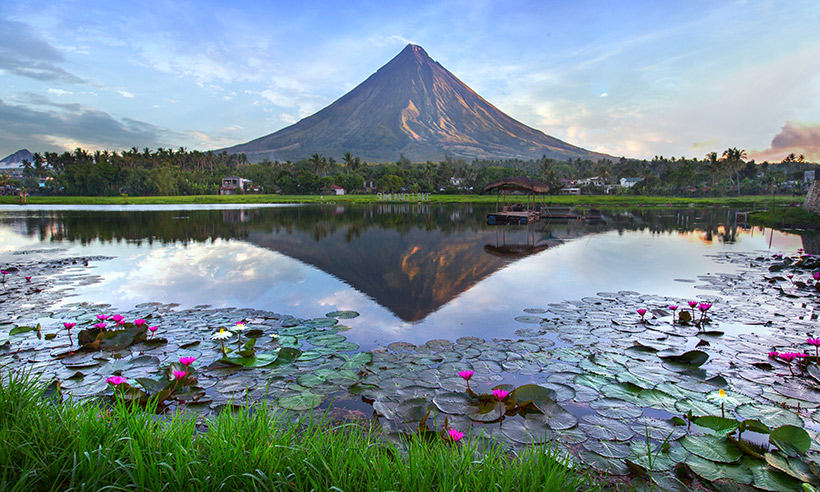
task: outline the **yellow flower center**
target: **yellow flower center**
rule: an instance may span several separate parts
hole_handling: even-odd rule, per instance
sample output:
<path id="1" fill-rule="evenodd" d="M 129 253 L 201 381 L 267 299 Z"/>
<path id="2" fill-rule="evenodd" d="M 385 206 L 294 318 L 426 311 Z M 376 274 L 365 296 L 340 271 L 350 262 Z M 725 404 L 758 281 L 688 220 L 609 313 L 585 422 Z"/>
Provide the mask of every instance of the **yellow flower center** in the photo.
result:
<path id="1" fill-rule="evenodd" d="M 223 334 L 225 330 L 223 329 L 225 328 L 220 328 L 220 332 L 218 333 Z"/>
<path id="2" fill-rule="evenodd" d="M 725 398 L 726 396 L 725 390 L 721 389 L 720 388 L 719 393 L 720 398 Z"/>

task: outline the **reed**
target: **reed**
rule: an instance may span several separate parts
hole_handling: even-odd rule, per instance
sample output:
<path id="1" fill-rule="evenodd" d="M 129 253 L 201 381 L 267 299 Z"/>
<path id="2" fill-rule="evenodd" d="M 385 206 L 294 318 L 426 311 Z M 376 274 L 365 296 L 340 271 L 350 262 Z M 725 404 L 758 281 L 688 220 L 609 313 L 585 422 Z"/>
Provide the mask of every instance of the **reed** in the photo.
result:
<path id="1" fill-rule="evenodd" d="M 411 439 L 404 447 L 388 443 L 377 429 L 365 423 L 336 423 L 323 419 L 291 421 L 262 403 L 242 411 L 226 411 L 204 423 L 188 413 L 162 416 L 122 403 L 107 405 L 101 401 L 60 400 L 47 392 L 45 386 L 28 375 L 9 373 L 0 378 L 0 432 L 6 444 L 0 448 L 0 491 L 108 491 L 131 490 L 164 491 L 271 490 L 294 491 L 323 490 L 346 491 L 501 491 L 602 490 L 591 476 L 562 462 L 552 447 L 531 448 L 514 457 L 498 448 L 479 451 L 475 439 L 469 444 Z"/>

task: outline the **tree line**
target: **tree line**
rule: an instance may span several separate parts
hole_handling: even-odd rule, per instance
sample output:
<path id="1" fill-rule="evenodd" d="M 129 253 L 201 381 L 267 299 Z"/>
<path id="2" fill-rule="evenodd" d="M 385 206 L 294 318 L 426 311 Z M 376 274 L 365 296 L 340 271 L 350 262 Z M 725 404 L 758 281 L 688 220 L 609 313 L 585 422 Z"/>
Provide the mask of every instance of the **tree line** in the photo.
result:
<path id="1" fill-rule="evenodd" d="M 744 150 L 730 147 L 721 154 L 712 151 L 702 159 L 657 156 L 651 160 L 626 159 L 602 160 L 577 159 L 557 160 L 545 157 L 534 160 L 464 160 L 445 156 L 442 161 L 414 163 L 402 155 L 396 162 L 373 164 L 347 152 L 339 160 L 316 153 L 309 157 L 295 162 L 265 161 L 250 164 L 244 154 L 180 149 L 132 149 L 122 152 L 100 151 L 91 152 L 77 147 L 73 152 L 34 154 L 30 162 L 24 162 L 23 183 L 14 183 L 7 175 L 0 175 L 0 185 L 24 186 L 31 191 L 48 194 L 78 196 L 159 196 L 217 194 L 223 177 L 237 175 L 250 180 L 265 193 L 300 194 L 325 194 L 333 184 L 346 189 L 346 193 L 386 192 L 449 193 L 481 193 L 486 185 L 495 180 L 522 175 L 546 182 L 555 193 L 571 180 L 598 177 L 600 182 L 615 184 L 622 178 L 638 178 L 640 183 L 630 188 L 588 186 L 586 191 L 688 196 L 713 196 L 793 191 L 796 182 L 802 182 L 804 171 L 820 168 L 793 154 L 775 164 L 748 160 Z"/>

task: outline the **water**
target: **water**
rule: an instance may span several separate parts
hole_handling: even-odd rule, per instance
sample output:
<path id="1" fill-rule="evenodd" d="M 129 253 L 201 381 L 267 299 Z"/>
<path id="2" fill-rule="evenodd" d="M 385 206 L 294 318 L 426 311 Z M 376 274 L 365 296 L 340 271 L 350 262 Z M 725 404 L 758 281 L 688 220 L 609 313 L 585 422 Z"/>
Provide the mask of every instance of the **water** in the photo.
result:
<path id="1" fill-rule="evenodd" d="M 100 282 L 77 288 L 77 296 L 64 302 L 87 301 L 112 304 L 115 309 L 129 309 L 139 303 L 157 301 L 192 306 L 249 307 L 310 318 L 338 310 L 355 310 L 362 315 L 344 323 L 354 328 L 346 335 L 365 350 L 398 341 L 418 343 L 437 338 L 508 336 L 523 325 L 513 320 L 527 308 L 546 308 L 549 304 L 622 290 L 693 300 L 704 292 L 695 288 L 700 275 L 734 272 L 734 265 L 716 263 L 709 255 L 729 251 L 808 251 L 818 240 L 769 230 L 737 228 L 732 209 L 624 209 L 604 214 L 607 224 L 589 225 L 582 222 L 520 226 L 488 226 L 483 222 L 489 207 L 465 205 L 385 204 L 377 205 L 232 206 L 0 207 L 0 263 L 82 255 L 107 255 L 115 258 L 90 265 Z"/>

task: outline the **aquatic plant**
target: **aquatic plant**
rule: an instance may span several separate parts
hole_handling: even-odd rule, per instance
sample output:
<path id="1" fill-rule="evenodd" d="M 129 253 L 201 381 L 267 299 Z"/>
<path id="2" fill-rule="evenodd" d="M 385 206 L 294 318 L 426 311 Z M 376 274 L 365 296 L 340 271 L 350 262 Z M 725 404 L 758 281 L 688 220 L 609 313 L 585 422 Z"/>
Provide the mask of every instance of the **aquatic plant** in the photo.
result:
<path id="1" fill-rule="evenodd" d="M 688 301 L 688 305 L 689 305 L 692 311 L 692 318 L 694 321 L 695 315 L 695 309 L 698 305 L 699 304 L 698 301 Z"/>
<path id="2" fill-rule="evenodd" d="M 101 322 L 105 321 L 111 316 L 103 314 L 99 314 L 95 317 Z"/>
<path id="3" fill-rule="evenodd" d="M 159 327 L 157 326 L 150 326 L 147 328 L 149 332 L 150 330 L 151 336 L 152 339 Z M 141 325 L 136 325 L 139 326 Z"/>
<path id="4" fill-rule="evenodd" d="M 645 323 L 645 315 L 647 311 L 645 308 L 639 308 L 638 310 L 637 308 L 637 312 L 641 317 L 640 323 Z"/>
<path id="5" fill-rule="evenodd" d="M 224 358 L 227 356 L 226 347 L 225 349 L 224 341 L 232 337 L 234 333 L 222 327 L 220 327 L 219 331 L 210 336 L 215 340 L 219 340 L 221 343 L 221 350 Z"/>
<path id="6" fill-rule="evenodd" d="M 464 433 L 456 429 L 449 428 L 447 432 L 449 436 L 454 442 L 458 442 L 459 441 L 464 437 Z"/>
<path id="7" fill-rule="evenodd" d="M 816 353 L 816 357 L 815 359 L 817 363 L 820 363 L 820 338 L 809 337 L 806 342 L 807 343 L 815 347 Z"/>
<path id="8" fill-rule="evenodd" d="M 180 357 L 179 359 L 179 363 L 186 367 L 186 368 L 196 361 L 196 357 Z"/>
<path id="9" fill-rule="evenodd" d="M 134 323 L 135 326 L 140 327 L 141 327 L 146 324 L 147 321 L 144 319 L 135 319 L 133 323 Z"/>
<path id="10" fill-rule="evenodd" d="M 237 336 L 237 351 L 241 351 L 241 332 L 247 329 L 247 325 L 243 322 L 237 322 L 234 326 L 232 330 L 232 331 L 236 332 Z"/>
<path id="11" fill-rule="evenodd" d="M 466 381 L 467 385 L 467 390 L 469 391 L 470 389 L 469 382 L 473 375 L 474 375 L 474 371 L 472 370 L 466 370 L 458 373 L 458 375 L 464 379 Z"/>
<path id="12" fill-rule="evenodd" d="M 701 318 L 699 322 L 698 322 L 700 326 L 705 320 L 706 313 L 712 306 L 712 304 L 703 302 L 698 304 L 698 308 L 701 312 Z"/>
<path id="13" fill-rule="evenodd" d="M 23 277 L 25 278 L 27 282 L 30 282 L 32 278 L 31 276 L 27 276 Z"/>
<path id="14" fill-rule="evenodd" d="M 101 333 L 106 329 L 107 325 L 108 324 L 104 322 L 100 322 L 94 325 L 94 327 L 98 329 L 100 332 Z"/>
<path id="15" fill-rule="evenodd" d="M 672 323 L 674 324 L 676 321 L 676 310 L 677 310 L 679 306 L 677 305 L 671 305 L 670 304 L 669 309 L 672 310 L 672 317 L 673 315 Z"/>
<path id="16" fill-rule="evenodd" d="M 0 270 L 0 274 L 2 274 L 2 283 L 5 283 L 5 278 L 8 273 L 9 275 L 9 271 L 5 270 Z"/>
<path id="17" fill-rule="evenodd" d="M 63 324 L 68 333 L 70 344 L 73 345 L 73 342 L 71 334 L 71 329 L 73 328 L 78 324 L 75 322 L 64 322 Z"/>

